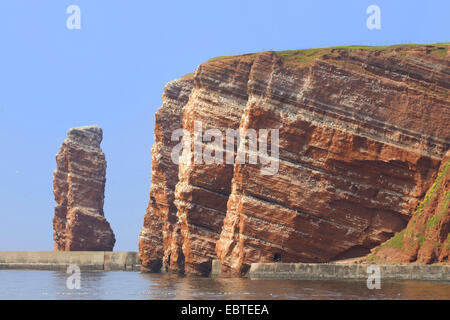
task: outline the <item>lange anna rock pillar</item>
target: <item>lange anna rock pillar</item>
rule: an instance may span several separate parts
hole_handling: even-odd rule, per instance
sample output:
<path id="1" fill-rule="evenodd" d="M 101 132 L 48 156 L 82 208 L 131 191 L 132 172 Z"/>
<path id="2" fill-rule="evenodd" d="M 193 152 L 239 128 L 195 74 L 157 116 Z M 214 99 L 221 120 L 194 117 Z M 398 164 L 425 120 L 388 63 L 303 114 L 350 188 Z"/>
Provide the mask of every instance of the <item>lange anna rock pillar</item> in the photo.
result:
<path id="1" fill-rule="evenodd" d="M 112 251 L 115 243 L 115 237 L 110 225 L 104 216 L 103 211 L 106 169 L 106 163 L 105 156 L 100 147 L 103 135 L 102 129 L 97 126 L 87 126 L 70 129 L 67 137 L 63 142 L 59 152 L 56 157 L 57 168 L 54 172 L 53 186 L 56 204 L 55 209 L 55 215 L 53 220 L 54 236 L 54 249 L 60 251 Z"/>

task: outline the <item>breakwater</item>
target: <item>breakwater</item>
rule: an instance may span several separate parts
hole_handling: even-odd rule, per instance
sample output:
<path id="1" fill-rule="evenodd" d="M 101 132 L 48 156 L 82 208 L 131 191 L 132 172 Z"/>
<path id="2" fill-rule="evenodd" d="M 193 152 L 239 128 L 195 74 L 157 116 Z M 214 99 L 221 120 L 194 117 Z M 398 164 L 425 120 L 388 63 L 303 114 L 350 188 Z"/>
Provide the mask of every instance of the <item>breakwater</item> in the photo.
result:
<path id="1" fill-rule="evenodd" d="M 247 275 L 248 278 L 285 279 L 325 280 L 360 280 L 367 279 L 369 275 L 373 273 L 373 268 L 368 270 L 369 264 L 335 264 L 331 263 L 325 264 L 301 263 L 253 263 Z M 450 281 L 450 265 L 378 265 L 381 279 L 388 280 L 418 280 L 441 281 Z"/>
<path id="2" fill-rule="evenodd" d="M 82 271 L 108 271 L 112 270 L 135 271 L 140 271 L 140 260 L 137 252 L 80 251 L 0 251 L 0 269 L 66 270 L 69 265 L 78 265 Z M 253 263 L 245 277 L 252 279 L 293 279 L 316 280 L 365 280 L 370 273 L 368 264 L 347 264 L 327 263 L 323 264 L 307 263 Z M 450 265 L 379 265 L 381 278 L 387 280 L 416 280 L 439 281 L 450 281 Z M 213 260 L 211 277 L 220 277 L 221 266 L 219 260 Z M 160 273 L 165 273 L 165 269 L 161 268 Z"/>
<path id="3" fill-rule="evenodd" d="M 70 265 L 75 265 L 79 266 L 81 270 L 88 271 L 104 271 L 113 270 L 136 271 L 140 270 L 139 258 L 137 252 L 119 252 L 97 251 L 0 251 L 0 269 L 23 269 L 46 270 L 65 270 Z"/>

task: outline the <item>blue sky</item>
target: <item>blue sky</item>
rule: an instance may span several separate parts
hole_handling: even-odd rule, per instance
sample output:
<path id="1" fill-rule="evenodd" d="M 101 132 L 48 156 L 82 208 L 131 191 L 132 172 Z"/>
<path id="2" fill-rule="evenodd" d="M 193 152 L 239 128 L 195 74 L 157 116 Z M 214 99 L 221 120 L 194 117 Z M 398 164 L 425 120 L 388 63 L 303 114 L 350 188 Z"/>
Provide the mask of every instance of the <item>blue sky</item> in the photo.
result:
<path id="1" fill-rule="evenodd" d="M 56 166 L 55 156 L 69 128 L 96 123 L 104 129 L 103 147 L 108 163 L 104 213 L 116 234 L 116 251 L 137 250 L 137 241 L 148 199 L 151 166 L 150 149 L 153 143 L 154 114 L 161 103 L 161 94 L 166 83 L 194 70 L 201 63 L 216 56 L 271 50 L 281 50 L 343 45 L 384 45 L 404 43 L 430 43 L 450 41 L 450 1 L 299 1 L 232 0 L 224 1 L 163 1 L 135 0 L 131 1 L 99 0 L 1 0 L 0 5 L 0 250 L 49 250 L 53 249 L 52 226 L 54 202 L 52 190 L 52 173 Z M 73 3 L 81 8 L 81 30 L 69 30 L 66 26 L 66 8 Z M 366 26 L 366 8 L 373 3 L 381 8 L 381 30 L 369 30 Z"/>

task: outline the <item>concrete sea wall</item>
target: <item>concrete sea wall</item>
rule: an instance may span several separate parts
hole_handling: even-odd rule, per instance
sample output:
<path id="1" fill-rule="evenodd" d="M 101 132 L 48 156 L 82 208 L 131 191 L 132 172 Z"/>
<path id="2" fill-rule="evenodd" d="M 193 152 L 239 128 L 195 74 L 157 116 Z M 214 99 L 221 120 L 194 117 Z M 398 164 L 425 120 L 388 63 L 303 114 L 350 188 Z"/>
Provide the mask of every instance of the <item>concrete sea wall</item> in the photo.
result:
<path id="1" fill-rule="evenodd" d="M 0 251 L 0 269 L 23 269 L 46 270 L 58 270 L 65 271 L 69 265 L 78 265 L 82 271 L 106 271 L 113 270 L 140 271 L 140 260 L 137 252 L 77 251 Z M 252 263 L 246 277 L 253 279 L 288 279 L 333 280 L 364 280 L 368 278 L 367 264 L 341 264 L 285 263 Z M 382 280 L 415 280 L 450 281 L 450 265 L 380 265 L 380 275 Z M 220 277 L 221 266 L 219 260 L 213 260 L 211 277 Z M 161 269 L 162 274 L 166 271 Z"/>
<path id="2" fill-rule="evenodd" d="M 283 279 L 296 279 L 341 280 L 360 280 L 367 279 L 371 272 L 367 273 L 369 265 L 365 264 L 323 264 L 301 263 L 253 263 L 246 277 L 252 278 Z M 384 280 L 422 280 L 445 281 L 450 281 L 450 265 L 380 265 L 380 277 Z"/>
<path id="3" fill-rule="evenodd" d="M 100 271 L 115 270 L 136 271 L 140 270 L 139 258 L 137 252 L 118 252 L 96 251 L 0 251 L 0 269 L 26 269 L 49 270 L 66 270 L 69 265 L 77 265 L 82 270 Z"/>

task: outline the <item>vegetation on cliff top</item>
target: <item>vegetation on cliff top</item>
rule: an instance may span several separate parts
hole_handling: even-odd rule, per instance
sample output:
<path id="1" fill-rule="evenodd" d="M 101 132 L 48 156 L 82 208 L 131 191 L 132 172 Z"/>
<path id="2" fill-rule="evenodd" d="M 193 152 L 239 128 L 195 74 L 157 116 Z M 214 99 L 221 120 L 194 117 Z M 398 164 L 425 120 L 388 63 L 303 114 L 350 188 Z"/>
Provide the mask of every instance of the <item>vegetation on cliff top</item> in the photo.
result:
<path id="1" fill-rule="evenodd" d="M 291 61 L 303 64 L 304 63 L 306 64 L 315 60 L 315 59 L 325 55 L 336 55 L 343 51 L 362 50 L 378 51 L 381 53 L 388 53 L 394 51 L 400 51 L 403 49 L 426 48 L 430 50 L 432 54 L 443 56 L 447 54 L 450 42 L 446 42 L 444 43 L 422 44 L 403 44 L 387 46 L 368 46 L 360 45 L 338 46 L 304 49 L 277 51 L 272 51 L 286 61 Z M 248 54 L 221 56 L 215 57 L 207 61 L 215 61 L 243 56 L 253 56 L 258 53 L 248 53 Z"/>

